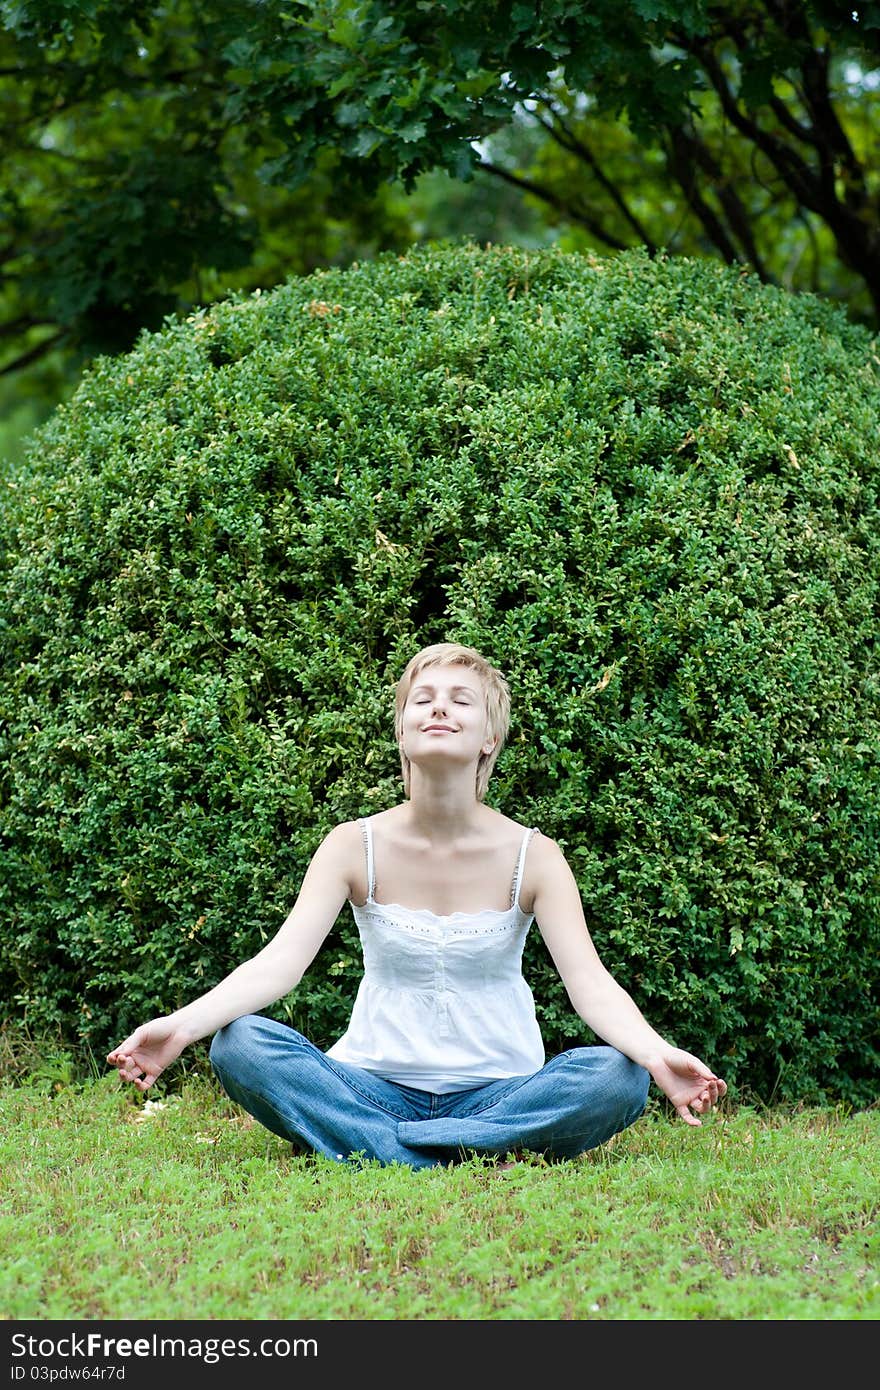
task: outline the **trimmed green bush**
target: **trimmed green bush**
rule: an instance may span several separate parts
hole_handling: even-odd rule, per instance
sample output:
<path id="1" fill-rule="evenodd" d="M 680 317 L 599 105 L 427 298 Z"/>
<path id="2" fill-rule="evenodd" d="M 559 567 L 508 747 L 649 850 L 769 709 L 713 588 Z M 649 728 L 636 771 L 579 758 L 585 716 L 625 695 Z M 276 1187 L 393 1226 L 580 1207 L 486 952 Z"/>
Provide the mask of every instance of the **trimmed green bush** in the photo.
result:
<path id="1" fill-rule="evenodd" d="M 878 344 L 829 304 L 762 286 L 754 277 L 713 263 L 623 255 L 616 258 L 439 245 L 297 280 L 268 294 L 230 300 L 142 338 L 126 357 L 100 360 L 40 434 L 6 492 L 2 617 L 0 974 L 13 1015 L 104 1049 L 137 1023 L 206 989 L 267 939 L 289 912 L 310 854 L 333 823 L 391 805 L 402 795 L 392 728 L 392 685 L 409 656 L 423 643 L 450 638 L 478 646 L 508 674 L 514 697 L 513 731 L 490 786 L 488 802 L 560 840 L 578 877 L 589 924 L 603 957 L 656 1026 L 760 1099 L 873 1101 L 877 1068 L 876 974 L 880 912 L 880 684 L 876 646 L 880 561 Z M 346 911 L 301 986 L 273 1010 L 326 1047 L 344 1028 L 361 970 L 357 935 Z M 535 930 L 525 956 L 549 1052 L 586 1038 Z"/>

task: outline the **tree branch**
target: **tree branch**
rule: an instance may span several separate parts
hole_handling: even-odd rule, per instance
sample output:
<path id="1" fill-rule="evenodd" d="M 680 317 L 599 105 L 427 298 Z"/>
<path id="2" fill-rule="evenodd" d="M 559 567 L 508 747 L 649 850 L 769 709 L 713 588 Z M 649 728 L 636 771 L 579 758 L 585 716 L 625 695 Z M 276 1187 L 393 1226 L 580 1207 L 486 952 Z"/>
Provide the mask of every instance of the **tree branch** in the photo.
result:
<path id="1" fill-rule="evenodd" d="M 782 125 L 799 140 L 810 145 L 819 162 L 819 180 L 826 198 L 837 201 L 836 186 L 838 165 L 845 171 L 846 201 L 851 207 L 863 207 L 866 190 L 864 171 L 837 116 L 829 91 L 830 50 L 816 46 L 803 10 L 767 0 L 771 15 L 786 38 L 801 46 L 804 54 L 800 67 L 802 84 L 796 87 L 799 98 L 810 117 L 810 127 L 799 123 L 780 98 L 774 95 L 768 100 L 768 105 Z M 733 23 L 729 31 L 741 54 L 754 42 L 741 24 Z"/>
<path id="2" fill-rule="evenodd" d="M 8 375 L 21 369 L 44 356 L 63 341 L 67 335 L 66 330 L 62 330 L 53 336 L 25 352 L 0 368 L 0 376 Z"/>
<path id="3" fill-rule="evenodd" d="M 790 133 L 803 142 L 813 145 L 815 138 L 812 128 L 801 123 L 797 119 L 780 97 L 773 95 L 769 101 L 769 106 L 779 121 Z"/>
<path id="4" fill-rule="evenodd" d="M 806 205 L 819 210 L 822 202 L 818 180 L 808 164 L 793 150 L 764 129 L 740 108 L 719 62 L 709 46 L 704 40 L 691 40 L 684 36 L 681 41 L 702 65 L 719 98 L 724 113 L 736 129 L 765 154 L 800 200 Z"/>
<path id="5" fill-rule="evenodd" d="M 703 198 L 697 185 L 695 166 L 688 157 L 688 146 L 681 128 L 669 130 L 668 167 L 681 188 L 687 202 L 705 230 L 710 239 L 728 263 L 737 263 L 741 259 L 720 220 Z"/>
<path id="6" fill-rule="evenodd" d="M 541 199 L 570 219 L 582 225 L 604 244 L 615 250 L 627 250 L 626 245 L 607 231 L 585 211 L 580 211 L 560 198 L 549 190 L 541 187 L 529 180 L 488 161 L 481 161 L 477 167 Z"/>
<path id="7" fill-rule="evenodd" d="M 747 259 L 762 280 L 768 282 L 773 279 L 762 258 L 756 244 L 749 215 L 711 149 L 696 134 L 683 127 L 669 131 L 674 153 L 673 172 L 688 197 L 688 189 L 683 180 L 696 186 L 695 169 L 702 169 L 707 175 L 726 216 L 729 230 L 735 236 Z M 698 212 L 707 230 L 728 259 L 741 260 L 724 232 L 724 244 L 718 241 L 705 220 L 703 212 Z M 703 211 L 709 211 L 708 204 L 701 200 Z M 733 254 L 729 256 L 725 248 L 725 244 Z M 714 220 L 712 226 L 721 227 Z"/>
<path id="8" fill-rule="evenodd" d="M 742 111 L 730 89 L 716 57 L 704 41 L 697 41 L 694 50 L 718 95 L 724 112 L 733 125 L 764 153 L 802 206 L 818 214 L 833 234 L 842 260 L 865 279 L 875 305 L 880 305 L 880 263 L 878 259 L 880 237 L 874 223 L 870 223 L 861 215 L 859 206 L 839 201 L 833 177 L 829 177 L 827 152 L 816 146 L 823 166 L 819 177 L 794 150 L 768 132 Z"/>
<path id="9" fill-rule="evenodd" d="M 803 64 L 804 90 L 817 138 L 817 146 L 825 155 L 823 166 L 830 191 L 834 191 L 837 162 L 844 172 L 845 202 L 854 209 L 864 207 L 867 195 L 865 173 L 840 122 L 831 100 L 828 84 L 829 56 L 827 51 L 811 50 Z"/>
<path id="10" fill-rule="evenodd" d="M 38 320 L 28 315 L 23 315 L 16 319 L 0 324 L 0 337 L 9 337 L 38 326 L 46 326 L 47 321 Z"/>
<path id="11" fill-rule="evenodd" d="M 622 194 L 604 172 L 589 147 L 569 127 L 551 101 L 544 97 L 540 98 L 553 119 L 549 122 L 536 114 L 537 121 L 560 146 L 576 156 L 589 167 L 607 194 L 651 254 L 655 254 L 658 248 L 647 231 L 629 207 Z"/>

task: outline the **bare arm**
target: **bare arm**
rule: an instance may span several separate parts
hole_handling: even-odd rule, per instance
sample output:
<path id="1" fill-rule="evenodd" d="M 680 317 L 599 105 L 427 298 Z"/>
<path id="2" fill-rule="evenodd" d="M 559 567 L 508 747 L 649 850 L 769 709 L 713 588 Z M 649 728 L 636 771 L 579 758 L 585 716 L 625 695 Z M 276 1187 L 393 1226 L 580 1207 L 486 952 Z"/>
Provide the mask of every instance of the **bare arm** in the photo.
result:
<path id="1" fill-rule="evenodd" d="M 539 928 L 576 1012 L 598 1037 L 644 1067 L 690 1125 L 700 1123 L 690 1111 L 705 1112 L 727 1091 L 726 1083 L 714 1074 L 701 1060 L 671 1045 L 648 1023 L 629 994 L 617 982 L 601 962 L 588 929 L 576 880 L 560 848 L 551 840 L 540 835 L 530 847 L 530 881 L 535 887 L 533 911 Z"/>
<path id="2" fill-rule="evenodd" d="M 355 826 L 348 822 L 335 828 L 326 836 L 311 859 L 295 903 L 284 923 L 263 949 L 235 969 L 216 986 L 172 1014 L 145 1023 L 107 1055 L 108 1064 L 116 1067 L 121 1077 L 134 1083 L 142 1092 L 190 1044 L 214 1032 L 241 1015 L 257 1012 L 278 1000 L 298 984 L 331 929 L 351 891 L 352 870 L 361 842 Z"/>

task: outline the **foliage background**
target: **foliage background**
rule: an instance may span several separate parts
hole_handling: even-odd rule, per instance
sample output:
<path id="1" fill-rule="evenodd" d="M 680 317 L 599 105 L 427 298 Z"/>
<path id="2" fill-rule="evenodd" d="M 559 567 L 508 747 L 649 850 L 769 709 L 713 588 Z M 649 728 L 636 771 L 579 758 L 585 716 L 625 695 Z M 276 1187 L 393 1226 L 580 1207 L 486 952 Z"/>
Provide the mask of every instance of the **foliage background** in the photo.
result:
<path id="1" fill-rule="evenodd" d="M 99 359 L 5 488 L 2 615 L 0 987 L 30 1027 L 55 1026 L 101 1050 L 146 1016 L 186 1002 L 261 944 L 289 911 L 309 856 L 331 824 L 391 804 L 401 796 L 391 722 L 392 684 L 417 645 L 446 637 L 475 643 L 510 676 L 516 722 L 490 788 L 490 802 L 558 839 L 572 862 L 599 951 L 658 1028 L 710 1059 L 744 1093 L 798 1100 L 871 1101 L 875 1079 L 880 737 L 876 621 L 879 571 L 877 341 L 827 302 L 789 295 L 717 264 L 626 253 L 611 259 L 466 245 L 432 246 L 294 280 L 270 294 L 238 297 L 144 335 L 127 356 Z M 274 1010 L 326 1046 L 344 1026 L 361 970 L 356 935 L 345 913 L 301 986 Z M 525 957 L 549 1051 L 586 1038 L 535 932 Z"/>
<path id="2" fill-rule="evenodd" d="M 879 297 L 880 175 L 874 155 L 880 135 L 880 5 L 870 0 L 851 8 L 828 0 L 591 0 L 548 0 L 536 7 L 505 0 L 338 0 L 68 0 L 0 0 L 0 455 L 19 458 L 21 437 L 69 392 L 93 355 L 130 349 L 140 329 L 239 289 L 268 288 L 288 277 L 446 235 L 608 253 L 634 246 L 749 265 L 765 282 L 818 292 L 846 305 L 850 317 L 877 329 Z"/>

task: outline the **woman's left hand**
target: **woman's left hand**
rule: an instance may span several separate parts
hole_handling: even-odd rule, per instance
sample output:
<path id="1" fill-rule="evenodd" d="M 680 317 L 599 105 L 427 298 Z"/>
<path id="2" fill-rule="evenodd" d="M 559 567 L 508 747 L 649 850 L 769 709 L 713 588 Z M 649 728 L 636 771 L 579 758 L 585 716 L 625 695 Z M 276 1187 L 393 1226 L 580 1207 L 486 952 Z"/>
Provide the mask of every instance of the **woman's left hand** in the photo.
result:
<path id="1" fill-rule="evenodd" d="M 693 1126 L 699 1126 L 701 1121 L 697 1116 L 710 1112 L 727 1091 L 726 1082 L 715 1074 L 698 1058 L 677 1048 L 669 1048 L 651 1061 L 648 1068 L 655 1083 L 667 1097 L 685 1122 Z"/>

